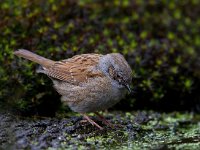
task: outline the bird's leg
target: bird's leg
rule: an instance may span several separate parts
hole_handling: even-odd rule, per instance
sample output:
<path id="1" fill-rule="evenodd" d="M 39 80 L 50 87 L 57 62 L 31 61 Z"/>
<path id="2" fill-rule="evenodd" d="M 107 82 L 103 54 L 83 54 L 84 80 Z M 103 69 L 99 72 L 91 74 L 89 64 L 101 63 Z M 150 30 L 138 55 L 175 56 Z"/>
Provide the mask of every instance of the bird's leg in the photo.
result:
<path id="1" fill-rule="evenodd" d="M 101 130 L 103 130 L 103 128 L 96 123 L 96 122 L 89 118 L 89 116 L 85 115 L 87 114 L 81 113 L 86 120 L 92 124 L 92 125 L 97 127 Z"/>
<path id="2" fill-rule="evenodd" d="M 95 112 L 95 113 L 104 124 L 112 128 L 114 127 L 112 123 L 111 124 L 108 120 L 104 119 L 106 118 L 104 117 L 97 112 Z"/>

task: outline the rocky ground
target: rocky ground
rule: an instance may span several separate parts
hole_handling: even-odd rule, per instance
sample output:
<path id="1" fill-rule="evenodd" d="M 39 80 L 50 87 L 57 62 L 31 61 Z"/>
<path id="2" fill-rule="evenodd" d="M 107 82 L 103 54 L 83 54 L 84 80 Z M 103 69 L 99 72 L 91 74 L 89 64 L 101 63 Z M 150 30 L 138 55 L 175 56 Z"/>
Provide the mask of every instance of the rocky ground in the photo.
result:
<path id="1" fill-rule="evenodd" d="M 111 128 L 104 125 L 95 117 L 91 117 L 105 129 L 101 131 L 87 122 L 83 121 L 81 116 L 76 116 L 72 114 L 64 117 L 59 115 L 53 118 L 27 117 L 16 116 L 10 113 L 5 112 L 1 112 L 0 117 L 0 145 L 2 149 L 34 149 L 32 150 L 41 149 L 93 149 L 114 149 L 118 148 L 123 149 L 175 149 L 200 149 L 200 116 L 189 113 L 178 113 L 176 112 L 167 114 L 155 112 L 138 111 L 136 112 L 116 112 L 104 113 L 107 119 L 116 125 L 115 128 Z"/>

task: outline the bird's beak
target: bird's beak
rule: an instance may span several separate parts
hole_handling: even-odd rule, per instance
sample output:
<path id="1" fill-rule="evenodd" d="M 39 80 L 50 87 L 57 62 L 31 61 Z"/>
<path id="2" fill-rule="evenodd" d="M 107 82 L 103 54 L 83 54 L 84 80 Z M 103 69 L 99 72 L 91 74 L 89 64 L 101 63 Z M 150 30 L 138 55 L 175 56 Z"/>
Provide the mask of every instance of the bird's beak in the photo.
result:
<path id="1" fill-rule="evenodd" d="M 130 87 L 130 85 L 126 84 L 125 85 L 125 86 L 130 93 L 132 92 L 132 91 Z"/>

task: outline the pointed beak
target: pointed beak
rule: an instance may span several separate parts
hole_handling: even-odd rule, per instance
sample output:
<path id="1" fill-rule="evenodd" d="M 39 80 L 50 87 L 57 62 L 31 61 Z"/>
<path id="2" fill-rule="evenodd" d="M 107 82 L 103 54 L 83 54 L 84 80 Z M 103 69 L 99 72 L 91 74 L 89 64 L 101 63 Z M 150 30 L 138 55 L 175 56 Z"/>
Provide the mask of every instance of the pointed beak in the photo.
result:
<path id="1" fill-rule="evenodd" d="M 126 84 L 125 85 L 125 86 L 130 93 L 132 92 L 132 91 L 130 87 L 130 85 Z"/>

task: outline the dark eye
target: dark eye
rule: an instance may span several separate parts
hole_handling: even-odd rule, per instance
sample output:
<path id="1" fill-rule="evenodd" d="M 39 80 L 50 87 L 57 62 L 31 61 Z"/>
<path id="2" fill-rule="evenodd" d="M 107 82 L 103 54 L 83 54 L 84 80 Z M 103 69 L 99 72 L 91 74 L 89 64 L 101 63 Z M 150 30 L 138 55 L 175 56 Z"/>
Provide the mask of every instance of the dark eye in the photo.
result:
<path id="1" fill-rule="evenodd" d="M 120 84 L 123 80 L 123 78 L 119 75 L 117 75 L 116 77 L 116 81 L 117 79 L 119 83 L 120 81 Z"/>
<path id="2" fill-rule="evenodd" d="M 117 78 L 122 78 L 118 75 L 117 73 Z"/>
<path id="3" fill-rule="evenodd" d="M 123 79 L 123 76 L 121 72 L 120 72 L 116 74 L 116 77 L 122 79 Z"/>

